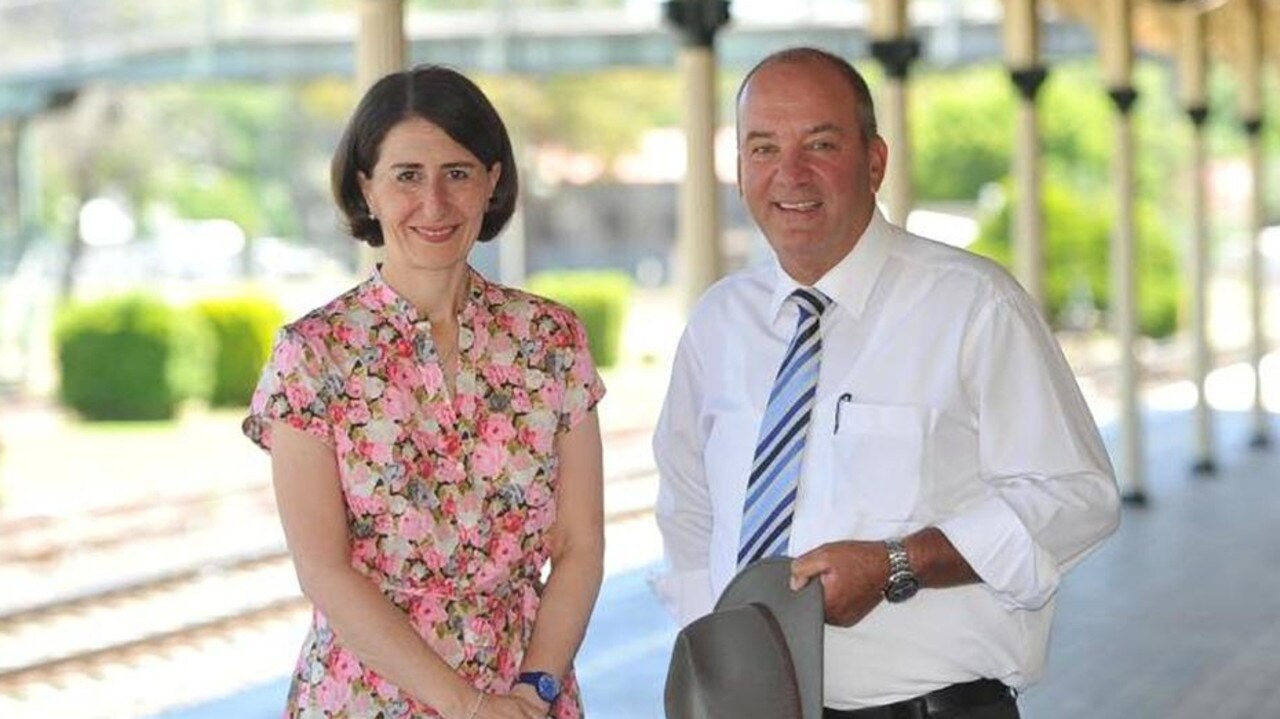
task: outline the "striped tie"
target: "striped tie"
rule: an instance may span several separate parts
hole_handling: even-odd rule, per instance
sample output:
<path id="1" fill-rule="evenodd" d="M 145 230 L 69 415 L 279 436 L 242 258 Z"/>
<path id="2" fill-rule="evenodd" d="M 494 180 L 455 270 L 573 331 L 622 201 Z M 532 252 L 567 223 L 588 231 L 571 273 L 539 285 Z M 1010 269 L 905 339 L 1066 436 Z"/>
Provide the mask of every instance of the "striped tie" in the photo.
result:
<path id="1" fill-rule="evenodd" d="M 796 330 L 779 369 L 766 407 L 746 492 L 737 566 L 743 567 L 761 558 L 783 554 L 788 543 L 799 477 L 819 372 L 821 349 L 820 317 L 831 301 L 817 289 L 802 288 L 794 291 L 788 299 L 799 307 L 799 317 Z"/>

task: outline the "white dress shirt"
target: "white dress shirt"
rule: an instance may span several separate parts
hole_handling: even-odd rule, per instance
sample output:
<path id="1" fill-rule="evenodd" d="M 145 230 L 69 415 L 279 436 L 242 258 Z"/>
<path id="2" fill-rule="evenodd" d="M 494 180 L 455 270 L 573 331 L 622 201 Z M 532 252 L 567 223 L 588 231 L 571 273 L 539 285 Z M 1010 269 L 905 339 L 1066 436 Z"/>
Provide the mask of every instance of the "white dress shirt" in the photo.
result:
<path id="1" fill-rule="evenodd" d="M 814 285 L 835 301 L 820 321 L 823 345 L 820 375 L 799 485 L 789 552 L 794 557 L 831 540 L 897 538 L 931 525 L 940 528 L 982 579 L 982 583 L 946 589 L 924 589 L 901 605 L 883 602 L 853 628 L 826 627 L 825 704 L 843 710 L 900 701 L 951 684 L 989 676 L 1019 689 L 1038 679 L 1043 669 L 1055 593 L 1062 575 L 1118 524 L 1118 494 L 1108 456 L 1068 364 L 1035 306 L 1006 271 L 976 255 L 909 234 L 875 214 L 855 248 Z M 767 395 L 796 323 L 796 308 L 783 300 L 798 286 L 776 262 L 724 278 L 701 298 L 680 341 L 669 389 L 653 442 L 661 482 L 656 510 L 668 565 L 655 587 L 682 625 L 706 613 L 735 573 L 744 493 Z"/>

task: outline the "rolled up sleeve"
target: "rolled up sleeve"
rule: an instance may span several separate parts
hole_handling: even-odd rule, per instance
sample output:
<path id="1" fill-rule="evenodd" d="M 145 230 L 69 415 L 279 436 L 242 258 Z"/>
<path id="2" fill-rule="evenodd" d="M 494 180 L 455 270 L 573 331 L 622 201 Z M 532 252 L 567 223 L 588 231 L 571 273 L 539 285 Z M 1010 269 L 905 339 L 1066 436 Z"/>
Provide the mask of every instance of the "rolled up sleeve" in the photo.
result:
<path id="1" fill-rule="evenodd" d="M 962 365 L 969 399 L 977 409 L 981 475 L 990 490 L 985 498 L 937 524 L 982 580 L 1008 606 L 1035 610 L 1049 601 L 1058 588 L 1062 575 L 1114 531 L 1119 521 L 1119 497 L 1112 468 L 1095 423 L 1070 368 L 1046 324 L 1025 296 L 1015 295 L 995 302 L 974 321 Z"/>

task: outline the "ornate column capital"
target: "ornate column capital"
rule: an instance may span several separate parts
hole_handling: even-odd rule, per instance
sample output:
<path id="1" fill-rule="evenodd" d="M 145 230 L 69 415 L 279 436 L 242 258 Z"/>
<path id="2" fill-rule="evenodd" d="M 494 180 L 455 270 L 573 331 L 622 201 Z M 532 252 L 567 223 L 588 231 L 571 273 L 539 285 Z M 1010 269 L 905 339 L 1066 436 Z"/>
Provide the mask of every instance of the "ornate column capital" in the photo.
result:
<path id="1" fill-rule="evenodd" d="M 1010 77 L 1012 82 L 1018 90 L 1021 97 L 1025 100 L 1030 102 L 1035 100 L 1039 90 L 1047 77 L 1048 71 L 1046 67 L 1041 65 L 1010 70 Z"/>
<path id="2" fill-rule="evenodd" d="M 1122 114 L 1129 114 L 1133 105 L 1137 99 L 1138 95 L 1136 89 L 1131 86 L 1111 87 L 1107 91 L 1117 110 Z"/>
<path id="3" fill-rule="evenodd" d="M 1203 127 L 1209 115 L 1209 109 L 1207 105 L 1203 104 L 1195 104 L 1186 107 L 1185 111 L 1192 124 L 1198 129 Z"/>
<path id="4" fill-rule="evenodd" d="M 685 45 L 696 47 L 713 47 L 715 36 L 721 27 L 728 23 L 730 17 L 728 0 L 667 0 L 664 4 L 664 17 L 680 34 Z"/>
<path id="5" fill-rule="evenodd" d="M 873 40 L 870 44 L 870 54 L 879 61 L 889 77 L 900 80 L 905 79 L 908 74 L 911 63 L 920 56 L 921 46 L 919 40 L 913 37 L 904 37 L 899 39 L 887 40 Z"/>

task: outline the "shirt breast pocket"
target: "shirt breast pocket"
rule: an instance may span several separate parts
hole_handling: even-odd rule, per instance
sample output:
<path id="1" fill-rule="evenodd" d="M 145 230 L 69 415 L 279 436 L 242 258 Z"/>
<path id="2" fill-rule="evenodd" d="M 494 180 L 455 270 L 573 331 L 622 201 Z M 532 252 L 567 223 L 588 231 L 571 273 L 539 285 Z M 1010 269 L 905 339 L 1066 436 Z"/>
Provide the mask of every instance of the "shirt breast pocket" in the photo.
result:
<path id="1" fill-rule="evenodd" d="M 928 444 L 937 415 L 937 410 L 922 406 L 843 403 L 839 410 L 839 427 L 835 432 L 831 456 L 834 496 L 832 506 L 877 519 L 904 520 L 911 517 L 919 504 L 928 481 L 929 467 Z"/>

